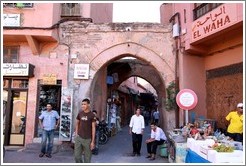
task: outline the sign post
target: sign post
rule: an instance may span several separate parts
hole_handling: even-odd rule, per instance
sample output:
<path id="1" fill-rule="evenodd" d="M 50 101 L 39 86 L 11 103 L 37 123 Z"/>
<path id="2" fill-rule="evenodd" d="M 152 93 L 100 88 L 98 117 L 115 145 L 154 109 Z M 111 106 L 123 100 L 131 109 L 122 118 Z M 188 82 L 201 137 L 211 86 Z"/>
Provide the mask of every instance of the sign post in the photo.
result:
<path id="1" fill-rule="evenodd" d="M 185 110 L 185 123 L 188 124 L 188 110 L 194 109 L 197 104 L 198 100 L 197 96 L 194 91 L 193 91 L 189 89 L 184 89 L 182 90 L 178 93 L 176 97 L 176 101 L 178 105 L 181 109 Z"/>

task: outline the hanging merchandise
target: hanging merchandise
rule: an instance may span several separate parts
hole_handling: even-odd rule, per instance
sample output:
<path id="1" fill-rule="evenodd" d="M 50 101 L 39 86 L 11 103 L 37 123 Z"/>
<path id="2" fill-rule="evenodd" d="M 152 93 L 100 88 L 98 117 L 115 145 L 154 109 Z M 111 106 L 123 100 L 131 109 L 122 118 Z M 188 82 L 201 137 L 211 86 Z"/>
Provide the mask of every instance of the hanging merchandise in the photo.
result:
<path id="1" fill-rule="evenodd" d="M 59 140 L 62 141 L 70 141 L 71 139 L 71 133 L 72 115 L 72 102 L 73 90 L 65 87 L 63 87 L 62 90 L 61 105 L 60 122 Z"/>

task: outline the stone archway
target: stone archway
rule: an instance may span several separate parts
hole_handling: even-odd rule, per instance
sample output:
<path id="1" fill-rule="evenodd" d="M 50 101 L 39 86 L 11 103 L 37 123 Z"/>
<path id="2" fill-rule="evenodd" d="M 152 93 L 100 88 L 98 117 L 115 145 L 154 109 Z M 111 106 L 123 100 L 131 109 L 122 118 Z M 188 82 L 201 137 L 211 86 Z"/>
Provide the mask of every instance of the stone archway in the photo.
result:
<path id="1" fill-rule="evenodd" d="M 107 65 L 115 61 L 116 60 L 129 55 L 145 62 L 151 66 L 151 68 L 140 69 L 136 67 L 136 70 L 126 77 L 130 77 L 132 75 L 139 76 L 149 81 L 158 92 L 159 107 L 158 107 L 161 112 L 161 126 L 166 130 L 175 127 L 175 119 L 174 112 L 166 112 L 164 105 L 166 93 L 165 91 L 166 87 L 165 84 L 169 84 L 170 82 L 174 80 L 174 66 L 170 66 L 165 59 L 153 51 L 139 44 L 130 42 L 120 44 L 115 45 L 103 51 L 94 57 L 90 63 L 90 65 L 93 71 L 97 71 L 93 77 L 93 80 L 91 84 L 90 93 L 91 98 L 95 108 L 98 109 L 106 108 L 106 93 L 102 90 L 107 88 L 106 81 L 104 85 L 101 80 L 106 80 L 106 69 Z M 96 103 L 96 101 L 100 101 L 103 103 Z M 97 87 L 101 86 L 101 90 Z M 149 73 L 147 77 L 146 73 Z"/>

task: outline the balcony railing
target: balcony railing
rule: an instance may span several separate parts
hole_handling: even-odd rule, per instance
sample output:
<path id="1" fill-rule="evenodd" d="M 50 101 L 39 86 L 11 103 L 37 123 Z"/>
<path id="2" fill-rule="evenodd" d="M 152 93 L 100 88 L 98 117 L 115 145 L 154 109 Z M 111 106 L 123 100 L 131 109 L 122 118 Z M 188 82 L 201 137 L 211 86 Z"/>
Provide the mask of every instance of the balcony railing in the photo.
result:
<path id="1" fill-rule="evenodd" d="M 33 8 L 33 3 L 3 3 L 3 7 L 6 8 Z"/>
<path id="2" fill-rule="evenodd" d="M 197 19 L 209 12 L 221 5 L 223 3 L 204 3 L 198 6 L 193 10 L 193 15 L 195 21 Z"/>
<path id="3" fill-rule="evenodd" d="M 70 16 L 68 17 L 75 16 L 81 16 L 80 11 L 80 4 L 78 3 L 62 3 L 61 6 L 62 10 L 61 11 L 61 17 L 65 17 Z"/>

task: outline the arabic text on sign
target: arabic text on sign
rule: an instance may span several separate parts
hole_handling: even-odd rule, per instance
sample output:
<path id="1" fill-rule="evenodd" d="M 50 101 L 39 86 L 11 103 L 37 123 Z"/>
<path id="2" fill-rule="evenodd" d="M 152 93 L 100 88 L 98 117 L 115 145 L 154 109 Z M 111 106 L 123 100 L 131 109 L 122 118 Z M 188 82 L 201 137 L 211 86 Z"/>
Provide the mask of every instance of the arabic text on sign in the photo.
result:
<path id="1" fill-rule="evenodd" d="M 195 99 L 194 98 L 192 94 L 187 92 L 186 92 L 182 94 L 181 93 L 180 99 L 180 103 L 186 107 L 187 107 L 191 106 L 194 102 Z"/>
<path id="2" fill-rule="evenodd" d="M 29 64 L 15 63 L 3 63 L 3 68 L 2 66 L 3 71 L 2 71 L 4 76 L 28 76 L 29 72 Z"/>
<path id="3" fill-rule="evenodd" d="M 195 21 L 194 22 L 192 26 L 192 39 L 195 40 L 196 40 L 204 36 L 206 36 L 218 30 L 226 27 L 232 23 L 234 20 L 235 22 L 235 13 L 231 13 L 227 11 L 230 10 L 232 10 L 237 7 L 233 4 L 230 5 L 230 6 L 227 4 L 222 5 L 222 6 L 215 9 L 208 14 L 205 15 L 199 19 Z"/>
<path id="4" fill-rule="evenodd" d="M 57 81 L 57 77 L 56 74 L 44 74 L 43 77 L 43 84 L 55 85 Z"/>
<path id="5" fill-rule="evenodd" d="M 20 14 L 3 14 L 3 26 L 20 26 Z"/>

